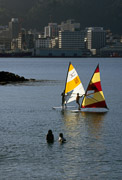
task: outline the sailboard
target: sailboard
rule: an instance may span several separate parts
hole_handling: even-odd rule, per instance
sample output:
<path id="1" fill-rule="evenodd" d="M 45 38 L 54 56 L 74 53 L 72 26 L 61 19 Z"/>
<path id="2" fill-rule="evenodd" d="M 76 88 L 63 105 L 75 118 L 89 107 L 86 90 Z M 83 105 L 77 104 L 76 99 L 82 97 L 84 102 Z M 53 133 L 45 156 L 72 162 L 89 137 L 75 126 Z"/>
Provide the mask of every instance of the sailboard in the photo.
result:
<path id="1" fill-rule="evenodd" d="M 102 89 L 101 85 L 100 72 L 99 68 L 99 64 L 98 64 L 93 74 L 86 90 L 81 106 L 81 111 L 83 111 L 83 109 L 90 108 L 100 108 L 104 109 L 102 108 L 108 109 L 105 99 Z"/>
<path id="2" fill-rule="evenodd" d="M 77 72 L 71 63 L 70 61 L 69 66 L 66 79 L 65 88 L 65 94 L 67 97 L 66 103 L 69 103 L 76 100 L 77 93 L 79 93 L 79 96 L 83 96 L 85 93 L 85 91 L 81 81 L 79 77 Z"/>
<path id="3" fill-rule="evenodd" d="M 55 106 L 57 107 L 53 107 L 53 109 L 63 109 L 62 106 Z M 64 107 L 64 109 L 69 108 L 75 108 L 77 106 L 68 106 Z"/>
<path id="4" fill-rule="evenodd" d="M 79 93 L 79 96 L 82 97 L 85 93 L 85 91 L 81 81 L 76 70 L 70 61 L 69 64 L 66 78 L 64 91 L 65 101 L 65 106 L 67 106 L 66 110 L 69 107 L 74 107 L 72 106 L 68 106 L 66 105 L 76 100 L 77 93 Z M 62 107 L 63 108 L 66 108 L 64 107 L 61 106 L 61 107 L 53 107 L 53 109 L 58 109 Z"/>

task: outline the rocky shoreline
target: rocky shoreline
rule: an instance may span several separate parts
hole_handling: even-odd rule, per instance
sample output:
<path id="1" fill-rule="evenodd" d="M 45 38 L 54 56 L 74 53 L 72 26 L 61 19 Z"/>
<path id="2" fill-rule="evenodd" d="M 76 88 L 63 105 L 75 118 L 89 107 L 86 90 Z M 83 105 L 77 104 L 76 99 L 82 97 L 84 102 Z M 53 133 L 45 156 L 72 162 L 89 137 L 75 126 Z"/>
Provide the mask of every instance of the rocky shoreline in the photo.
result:
<path id="1" fill-rule="evenodd" d="M 0 85 L 6 85 L 4 84 L 19 82 L 17 83 L 22 82 L 29 81 L 32 79 L 27 79 L 22 76 L 20 76 L 10 72 L 0 71 Z"/>

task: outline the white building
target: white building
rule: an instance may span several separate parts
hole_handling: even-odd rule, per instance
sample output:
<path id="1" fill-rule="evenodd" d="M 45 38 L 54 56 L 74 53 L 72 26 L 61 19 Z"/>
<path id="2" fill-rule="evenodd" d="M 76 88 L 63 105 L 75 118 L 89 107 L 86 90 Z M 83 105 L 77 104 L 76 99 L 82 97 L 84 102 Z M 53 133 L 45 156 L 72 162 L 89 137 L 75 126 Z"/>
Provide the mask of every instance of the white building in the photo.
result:
<path id="1" fill-rule="evenodd" d="M 106 31 L 102 29 L 104 28 L 101 27 L 88 27 L 90 28 L 86 28 L 87 45 L 87 48 L 92 51 L 94 51 L 98 50 L 103 47 L 105 47 L 106 43 Z"/>
<path id="2" fill-rule="evenodd" d="M 83 31 L 59 31 L 59 48 L 66 49 L 83 49 L 85 48 L 85 44 L 84 40 L 85 36 L 85 32 Z"/>
<path id="3" fill-rule="evenodd" d="M 51 48 L 51 42 L 50 38 L 40 38 L 36 40 L 35 43 L 35 48 L 38 48 L 36 49 L 41 48 Z"/>

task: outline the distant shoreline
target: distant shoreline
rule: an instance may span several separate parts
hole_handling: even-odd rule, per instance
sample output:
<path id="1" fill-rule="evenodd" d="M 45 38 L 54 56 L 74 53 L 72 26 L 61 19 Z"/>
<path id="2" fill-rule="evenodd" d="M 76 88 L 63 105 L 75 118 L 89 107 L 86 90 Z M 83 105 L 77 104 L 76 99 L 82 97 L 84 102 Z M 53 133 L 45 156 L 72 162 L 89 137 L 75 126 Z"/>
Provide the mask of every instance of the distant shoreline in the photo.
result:
<path id="1" fill-rule="evenodd" d="M 0 56 L 0 58 L 122 58 L 122 56 Z"/>
<path id="2" fill-rule="evenodd" d="M 19 52 L 17 53 L 0 53 L 0 58 L 122 58 L 122 56 L 117 55 L 109 56 L 91 55 L 80 55 L 82 56 L 78 55 L 51 55 L 53 54 L 49 55 L 33 55 L 32 52 Z"/>
<path id="3" fill-rule="evenodd" d="M 61 51 L 57 50 L 53 52 L 51 51 L 42 51 L 37 54 L 31 51 L 15 52 L 0 52 L 0 58 L 122 58 L 122 55 L 121 54 L 117 54 L 117 53 L 100 55 L 98 54 L 94 55 L 85 53 L 82 53 L 82 54 L 76 51 L 77 52 L 73 51 Z"/>

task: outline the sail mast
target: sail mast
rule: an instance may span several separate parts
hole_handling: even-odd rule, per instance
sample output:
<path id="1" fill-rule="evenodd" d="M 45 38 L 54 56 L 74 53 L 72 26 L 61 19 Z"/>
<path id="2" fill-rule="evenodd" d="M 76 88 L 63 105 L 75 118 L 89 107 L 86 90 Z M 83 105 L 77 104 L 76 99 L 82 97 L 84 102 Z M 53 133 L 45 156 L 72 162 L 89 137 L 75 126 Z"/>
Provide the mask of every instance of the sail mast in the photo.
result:
<path id="1" fill-rule="evenodd" d="M 96 70 L 99 66 L 99 62 L 90 80 L 86 90 L 84 96 L 82 100 L 81 106 L 82 108 L 82 104 L 86 96 L 88 88 L 93 77 Z"/>
<path id="2" fill-rule="evenodd" d="M 69 66 L 68 67 L 66 79 L 65 83 L 65 87 L 64 92 L 66 89 L 67 80 L 68 76 L 69 68 L 71 64 L 71 62 L 69 62 Z"/>
<path id="3" fill-rule="evenodd" d="M 99 68 L 99 63 L 93 73 L 88 85 L 86 90 L 85 93 L 84 97 L 85 97 L 89 86 L 91 81 L 93 77 L 95 72 L 96 72 L 97 68 Z"/>

